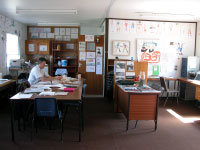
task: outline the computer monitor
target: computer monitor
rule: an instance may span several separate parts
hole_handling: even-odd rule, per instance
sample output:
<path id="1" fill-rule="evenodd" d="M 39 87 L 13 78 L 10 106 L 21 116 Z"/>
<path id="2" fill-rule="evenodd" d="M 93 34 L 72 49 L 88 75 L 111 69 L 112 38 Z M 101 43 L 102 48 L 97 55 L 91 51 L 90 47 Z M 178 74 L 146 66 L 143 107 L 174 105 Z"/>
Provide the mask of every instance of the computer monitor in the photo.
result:
<path id="1" fill-rule="evenodd" d="M 194 80 L 200 80 L 200 72 L 197 72 L 196 76 L 195 76 Z"/>

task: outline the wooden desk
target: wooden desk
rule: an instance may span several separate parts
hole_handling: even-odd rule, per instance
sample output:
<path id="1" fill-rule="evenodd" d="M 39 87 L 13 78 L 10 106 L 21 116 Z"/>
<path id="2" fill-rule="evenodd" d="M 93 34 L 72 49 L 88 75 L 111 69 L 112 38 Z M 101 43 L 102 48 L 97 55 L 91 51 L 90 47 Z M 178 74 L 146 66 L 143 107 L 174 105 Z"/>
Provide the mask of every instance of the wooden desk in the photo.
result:
<path id="1" fill-rule="evenodd" d="M 138 120 L 154 120 L 155 122 L 155 130 L 157 129 L 157 125 L 158 107 L 158 100 L 160 92 L 160 91 L 139 92 L 138 91 L 130 92 L 128 90 L 128 92 L 123 89 L 122 86 L 118 85 L 117 86 L 117 91 L 118 95 L 117 102 L 118 106 L 122 111 L 127 119 L 126 131 L 127 129 L 128 131 L 129 124 L 129 120 L 136 120 L 136 123 L 135 128 Z"/>
<path id="2" fill-rule="evenodd" d="M 200 81 L 196 80 L 194 80 L 183 78 L 182 78 L 177 79 L 181 82 L 185 82 L 183 83 L 189 84 L 195 86 L 195 98 L 196 100 L 200 101 Z"/>
<path id="3" fill-rule="evenodd" d="M 10 98 L 11 112 L 11 127 L 12 141 L 15 141 L 14 128 L 14 120 L 13 116 L 14 112 L 13 111 L 14 103 L 17 102 L 33 102 L 36 97 L 46 97 L 44 98 L 51 97 L 56 98 L 57 101 L 62 103 L 69 104 L 76 103 L 78 104 L 80 109 L 79 116 L 79 142 L 81 141 L 81 137 L 82 115 L 81 107 L 82 101 L 82 91 L 83 81 L 82 79 L 80 86 L 77 88 L 76 88 L 74 92 L 69 92 L 68 95 L 64 96 L 59 95 L 53 96 L 40 96 L 37 94 L 33 94 L 33 96 L 31 98 L 27 99 L 22 99 L 19 97 L 19 93 Z M 57 88 L 52 88 L 53 93 L 54 92 L 59 91 Z"/>

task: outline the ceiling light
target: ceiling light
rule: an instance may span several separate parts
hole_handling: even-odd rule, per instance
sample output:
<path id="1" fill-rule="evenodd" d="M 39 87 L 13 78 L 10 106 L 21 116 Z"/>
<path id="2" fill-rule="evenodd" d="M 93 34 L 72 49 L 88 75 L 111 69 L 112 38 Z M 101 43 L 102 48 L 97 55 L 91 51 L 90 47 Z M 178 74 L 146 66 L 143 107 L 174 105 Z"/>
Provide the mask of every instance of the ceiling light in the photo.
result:
<path id="1" fill-rule="evenodd" d="M 80 23 L 51 23 L 47 22 L 49 23 L 45 22 L 40 22 L 42 23 L 37 23 L 38 26 L 80 26 Z"/>
<path id="2" fill-rule="evenodd" d="M 77 10 L 75 9 L 16 9 L 16 13 L 23 14 L 77 14 Z"/>

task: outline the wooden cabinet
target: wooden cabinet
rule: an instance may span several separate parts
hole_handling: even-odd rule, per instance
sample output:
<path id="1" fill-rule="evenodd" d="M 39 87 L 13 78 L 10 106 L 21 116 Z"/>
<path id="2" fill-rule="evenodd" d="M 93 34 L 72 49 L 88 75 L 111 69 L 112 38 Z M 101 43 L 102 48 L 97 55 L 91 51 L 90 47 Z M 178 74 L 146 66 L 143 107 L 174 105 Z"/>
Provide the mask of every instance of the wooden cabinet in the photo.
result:
<path id="1" fill-rule="evenodd" d="M 26 40 L 25 45 L 26 43 L 25 50 L 26 54 L 29 54 L 27 55 L 32 54 L 46 55 L 50 54 L 50 47 L 49 49 L 50 44 L 49 40 Z"/>
<path id="2" fill-rule="evenodd" d="M 200 101 L 200 87 L 196 86 L 195 99 Z"/>
<path id="3" fill-rule="evenodd" d="M 52 53 L 53 57 L 52 68 L 52 75 L 55 76 L 55 73 L 57 69 L 67 69 L 68 76 L 75 77 L 77 73 L 77 69 L 78 65 L 77 61 L 78 59 L 78 54 L 77 42 L 75 41 L 53 41 L 52 44 Z M 66 64 L 62 65 L 63 60 Z"/>

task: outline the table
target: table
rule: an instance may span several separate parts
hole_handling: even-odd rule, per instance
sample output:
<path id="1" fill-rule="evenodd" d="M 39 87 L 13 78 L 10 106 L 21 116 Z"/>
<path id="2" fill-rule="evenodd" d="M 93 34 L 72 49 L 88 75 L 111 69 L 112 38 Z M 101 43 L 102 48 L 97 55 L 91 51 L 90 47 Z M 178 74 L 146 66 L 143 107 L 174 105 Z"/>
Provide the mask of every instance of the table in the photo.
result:
<path id="1" fill-rule="evenodd" d="M 183 82 L 187 84 L 189 84 L 195 87 L 195 99 L 199 101 L 200 101 L 200 81 L 196 80 L 193 80 L 185 78 L 179 78 L 178 80 L 181 82 Z"/>
<path id="2" fill-rule="evenodd" d="M 0 84 L 0 92 L 6 89 L 15 85 L 16 83 L 16 81 L 14 80 L 8 80 L 6 81 L 2 81 Z"/>
<path id="3" fill-rule="evenodd" d="M 80 109 L 79 114 L 79 143 L 81 140 L 81 133 L 82 113 L 81 109 L 82 99 L 82 92 L 83 80 L 81 80 L 80 86 L 76 88 L 74 92 L 69 92 L 68 95 L 64 96 L 59 95 L 53 96 L 40 96 L 37 94 L 33 94 L 33 96 L 31 98 L 27 99 L 21 99 L 19 96 L 20 93 L 18 93 L 12 97 L 10 98 L 11 114 L 11 131 L 12 141 L 15 141 L 14 126 L 13 109 L 15 101 L 16 102 L 33 102 L 36 97 L 51 97 L 56 98 L 57 101 L 62 103 L 69 104 L 76 103 L 78 104 Z M 54 88 L 51 90 L 55 92 L 58 91 L 60 91 L 56 88 Z"/>
<path id="4" fill-rule="evenodd" d="M 126 91 L 122 85 L 117 85 L 117 96 L 118 94 L 117 103 L 118 107 L 121 109 L 127 120 L 126 129 L 127 131 L 129 127 L 129 120 L 136 120 L 135 128 L 138 120 L 154 120 L 155 124 L 155 131 L 157 128 L 158 108 L 158 102 L 160 91 L 158 91 L 151 89 L 151 90 L 147 92 L 148 91 L 141 92 L 143 91 Z"/>

